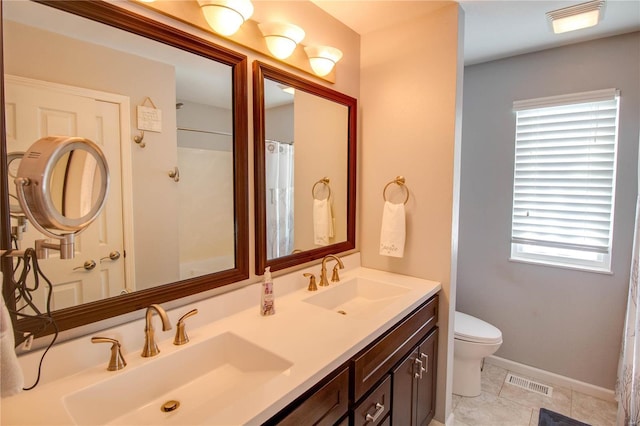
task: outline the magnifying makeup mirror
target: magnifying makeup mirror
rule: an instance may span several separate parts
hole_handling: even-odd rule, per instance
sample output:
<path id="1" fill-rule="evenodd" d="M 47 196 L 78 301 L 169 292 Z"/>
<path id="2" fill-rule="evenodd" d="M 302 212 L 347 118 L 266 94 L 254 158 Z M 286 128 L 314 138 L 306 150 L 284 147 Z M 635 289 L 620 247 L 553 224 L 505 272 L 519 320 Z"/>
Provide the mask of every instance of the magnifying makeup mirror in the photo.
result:
<path id="1" fill-rule="evenodd" d="M 22 211 L 37 230 L 48 237 L 60 240 L 60 244 L 49 243 L 45 240 L 36 240 L 36 248 L 37 258 L 47 258 L 49 249 L 60 250 L 60 259 L 72 259 L 74 255 L 74 238 L 97 218 L 105 205 L 110 181 L 106 158 L 98 146 L 93 142 L 82 137 L 49 136 L 37 140 L 21 157 L 15 180 L 17 198 Z"/>

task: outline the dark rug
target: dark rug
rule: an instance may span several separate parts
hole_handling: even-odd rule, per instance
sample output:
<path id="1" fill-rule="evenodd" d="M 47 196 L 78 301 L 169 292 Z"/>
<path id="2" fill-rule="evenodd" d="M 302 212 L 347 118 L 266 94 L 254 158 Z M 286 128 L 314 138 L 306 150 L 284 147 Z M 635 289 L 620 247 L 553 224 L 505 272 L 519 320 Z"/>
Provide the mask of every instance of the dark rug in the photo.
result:
<path id="1" fill-rule="evenodd" d="M 542 408 L 540 410 L 538 426 L 590 426 L 590 425 L 549 410 Z"/>

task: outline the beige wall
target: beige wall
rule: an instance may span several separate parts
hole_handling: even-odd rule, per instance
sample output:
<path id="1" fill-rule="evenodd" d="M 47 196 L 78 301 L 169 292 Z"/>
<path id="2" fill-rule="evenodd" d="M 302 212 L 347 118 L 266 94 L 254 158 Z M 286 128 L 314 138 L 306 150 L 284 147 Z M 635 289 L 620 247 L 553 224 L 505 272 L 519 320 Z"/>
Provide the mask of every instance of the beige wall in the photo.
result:
<path id="1" fill-rule="evenodd" d="M 288 143 L 294 142 L 294 112 L 293 103 L 265 109 L 265 139 Z"/>
<path id="2" fill-rule="evenodd" d="M 452 356 L 452 340 L 449 335 L 448 313 L 453 309 L 455 290 L 455 275 L 451 275 L 455 264 L 454 200 L 457 204 L 457 187 L 454 167 L 459 139 L 458 127 L 460 79 L 464 68 L 459 57 L 461 50 L 461 11 L 457 4 L 443 2 L 443 7 L 430 14 L 398 26 L 362 36 L 361 94 L 362 139 L 359 237 L 363 266 L 440 281 L 442 285 L 439 320 L 440 330 L 438 368 L 438 394 L 436 418 L 442 422 L 451 410 L 449 392 L 445 392 L 445 383 L 450 383 L 449 373 Z M 407 236 L 404 257 L 399 259 L 381 256 L 378 252 L 383 199 L 382 188 L 397 175 L 403 175 L 411 195 L 406 207 L 407 221 Z"/>
<path id="3" fill-rule="evenodd" d="M 335 222 L 334 230 L 335 236 L 330 242 L 346 241 L 347 196 L 347 168 L 348 112 L 347 107 L 301 91 L 295 91 L 295 182 L 296 194 L 294 206 L 295 216 L 295 248 L 308 249 L 320 247 L 314 244 L 313 227 L 313 200 L 311 191 L 316 182 L 325 176 L 330 179 L 331 198 Z M 315 193 L 317 198 L 324 198 L 329 194 L 322 185 L 317 185 Z"/>

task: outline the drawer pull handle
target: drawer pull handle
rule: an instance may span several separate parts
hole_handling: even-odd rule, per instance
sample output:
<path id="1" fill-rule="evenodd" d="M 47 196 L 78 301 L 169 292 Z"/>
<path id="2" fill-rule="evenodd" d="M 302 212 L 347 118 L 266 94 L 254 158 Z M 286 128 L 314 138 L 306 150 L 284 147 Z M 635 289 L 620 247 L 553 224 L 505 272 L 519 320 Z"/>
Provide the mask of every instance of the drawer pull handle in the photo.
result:
<path id="1" fill-rule="evenodd" d="M 417 358 L 414 361 L 415 365 L 419 366 L 418 367 L 418 372 L 414 374 L 414 377 L 418 379 L 422 379 L 424 370 L 426 369 L 423 366 L 423 361 Z"/>
<path id="2" fill-rule="evenodd" d="M 385 408 L 384 405 L 380 404 L 381 403 L 376 403 L 375 405 L 376 411 L 373 415 L 369 414 L 367 414 L 365 418 L 368 423 L 368 421 L 375 422 L 376 422 L 384 412 Z"/>
<path id="3" fill-rule="evenodd" d="M 428 373 L 429 363 L 429 355 L 421 352 L 420 356 L 423 361 L 423 371 L 426 373 Z"/>

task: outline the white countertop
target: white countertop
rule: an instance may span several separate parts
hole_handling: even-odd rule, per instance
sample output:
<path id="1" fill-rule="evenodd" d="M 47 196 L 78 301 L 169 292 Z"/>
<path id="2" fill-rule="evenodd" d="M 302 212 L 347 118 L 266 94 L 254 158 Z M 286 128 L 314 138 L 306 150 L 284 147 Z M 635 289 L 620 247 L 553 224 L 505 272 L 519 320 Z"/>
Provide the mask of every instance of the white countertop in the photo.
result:
<path id="1" fill-rule="evenodd" d="M 44 383 L 31 390 L 1 400 L 1 423 L 7 425 L 30 424 L 75 424 L 63 404 L 63 396 L 135 369 L 222 333 L 231 332 L 289 361 L 293 365 L 289 369 L 222 407 L 213 407 L 202 423 L 219 425 L 260 424 L 267 420 L 324 377 L 349 359 L 441 289 L 440 283 L 366 268 L 356 267 L 340 274 L 342 283 L 355 276 L 389 282 L 410 289 L 365 319 L 340 315 L 331 311 L 302 301 L 307 298 L 342 284 L 334 283 L 313 293 L 306 290 L 307 281 L 302 276 L 303 270 L 274 279 L 276 315 L 264 317 L 259 315 L 259 284 L 179 308 L 169 313 L 172 324 L 189 309 L 198 308 L 200 313 L 186 322 L 190 342 L 182 346 L 173 346 L 173 331 L 162 332 L 158 319 L 154 318 L 156 337 L 162 353 L 152 358 L 141 358 L 139 353 L 142 346 L 144 326 L 142 320 L 94 334 L 118 338 L 123 344 L 124 356 L 128 364 L 124 370 L 113 372 L 105 370 L 109 355 L 108 346 L 91 344 L 89 336 L 56 345 L 52 351 L 51 360 L 45 360 L 45 369 L 52 369 L 51 365 L 67 364 L 67 368 L 56 369 L 58 374 L 50 372 Z M 182 421 L 176 412 L 171 424 L 188 424 L 196 420 L 183 410 Z M 31 354 L 21 362 L 24 369 L 32 369 L 38 354 Z M 84 365 L 82 359 L 91 366 L 67 376 L 68 365 Z M 134 392 L 137 387 L 144 387 L 145 383 L 131 383 L 128 390 Z M 317 274 L 318 266 L 308 268 Z"/>

